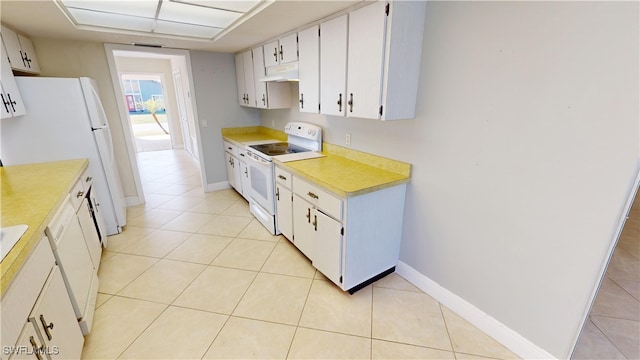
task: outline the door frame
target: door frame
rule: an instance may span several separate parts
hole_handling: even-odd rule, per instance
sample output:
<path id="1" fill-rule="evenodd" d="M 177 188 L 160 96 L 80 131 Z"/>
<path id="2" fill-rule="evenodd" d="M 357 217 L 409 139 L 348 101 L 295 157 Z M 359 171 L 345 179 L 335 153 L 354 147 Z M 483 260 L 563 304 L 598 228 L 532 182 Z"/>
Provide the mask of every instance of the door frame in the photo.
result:
<path id="1" fill-rule="evenodd" d="M 127 151 L 136 189 L 137 197 L 131 197 L 127 199 L 127 206 L 133 206 L 143 204 L 145 201 L 133 139 L 127 111 L 127 105 L 124 98 L 119 74 L 115 59 L 118 54 L 143 58 L 162 58 L 171 60 L 172 65 L 180 68 L 185 71 L 181 79 L 187 83 L 190 94 L 194 94 L 193 78 L 191 64 L 190 54 L 188 50 L 156 48 L 146 48 L 132 45 L 114 44 L 104 43 L 105 51 L 114 90 L 115 96 L 124 134 L 124 138 Z M 200 172 L 201 184 L 204 190 L 206 183 L 202 153 L 201 136 L 199 127 L 195 126 L 196 137 L 197 143 L 195 149 L 197 152 L 197 161 Z M 193 114 L 195 124 L 199 124 L 196 101 L 194 96 L 189 96 L 185 101 L 185 106 L 190 106 Z"/>

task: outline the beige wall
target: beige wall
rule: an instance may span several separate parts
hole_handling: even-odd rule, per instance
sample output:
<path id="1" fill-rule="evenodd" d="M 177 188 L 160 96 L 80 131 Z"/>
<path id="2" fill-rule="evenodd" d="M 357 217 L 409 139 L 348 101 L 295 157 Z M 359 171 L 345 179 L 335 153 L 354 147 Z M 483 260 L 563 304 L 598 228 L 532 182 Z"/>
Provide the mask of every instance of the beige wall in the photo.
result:
<path id="1" fill-rule="evenodd" d="M 281 129 L 287 121 L 304 121 L 322 125 L 326 142 L 344 145 L 346 132 L 351 134 L 352 148 L 412 163 L 414 172 L 407 194 L 401 256 L 402 261 L 556 357 L 568 358 L 616 233 L 626 199 L 640 165 L 639 80 L 639 2 L 432 2 L 428 3 L 425 27 L 416 119 L 390 122 L 299 113 L 296 109 L 261 111 L 261 125 Z"/>
<path id="2" fill-rule="evenodd" d="M 100 94 L 112 133 L 115 157 L 117 162 L 125 197 L 137 196 L 136 189 L 124 138 L 122 123 L 118 110 L 103 43 L 94 42 L 72 41 L 43 38 L 32 38 L 41 68 L 40 76 L 55 77 L 90 77 L 97 81 Z"/>

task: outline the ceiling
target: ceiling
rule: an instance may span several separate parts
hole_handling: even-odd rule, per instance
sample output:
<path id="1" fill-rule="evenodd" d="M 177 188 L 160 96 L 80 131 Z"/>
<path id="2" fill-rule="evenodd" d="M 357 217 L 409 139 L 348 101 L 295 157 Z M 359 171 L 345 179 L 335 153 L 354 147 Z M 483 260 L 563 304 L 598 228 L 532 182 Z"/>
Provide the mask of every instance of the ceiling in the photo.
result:
<path id="1" fill-rule="evenodd" d="M 362 2 L 364 0 L 267 0 L 258 6 L 259 11 L 250 13 L 234 22 L 230 27 L 216 36 L 213 41 L 188 40 L 166 36 L 160 37 L 77 29 L 52 0 L 2 0 L 0 6 L 0 19 L 3 24 L 31 37 L 92 41 L 123 44 L 140 43 L 173 48 L 225 52 L 236 52 L 265 41 L 314 21 L 319 20 L 344 9 Z"/>

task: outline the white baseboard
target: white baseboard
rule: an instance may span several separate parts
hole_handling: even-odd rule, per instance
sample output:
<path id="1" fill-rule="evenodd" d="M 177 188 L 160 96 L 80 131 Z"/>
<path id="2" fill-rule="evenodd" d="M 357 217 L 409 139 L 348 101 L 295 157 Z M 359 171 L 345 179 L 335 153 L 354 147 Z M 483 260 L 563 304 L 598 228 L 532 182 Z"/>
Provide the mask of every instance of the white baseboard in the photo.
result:
<path id="1" fill-rule="evenodd" d="M 141 201 L 140 197 L 136 196 L 132 196 L 130 197 L 126 197 L 125 200 L 126 207 L 135 206 L 139 205 L 143 203 L 143 201 Z"/>
<path id="2" fill-rule="evenodd" d="M 210 192 L 227 189 L 231 187 L 228 181 L 224 181 L 220 182 L 207 184 L 205 191 L 206 192 Z"/>
<path id="3" fill-rule="evenodd" d="M 518 333 L 492 317 L 457 295 L 448 290 L 403 262 L 399 261 L 395 272 L 435 299 L 503 345 L 517 355 L 524 359 L 551 359 L 557 358 L 539 347 Z"/>

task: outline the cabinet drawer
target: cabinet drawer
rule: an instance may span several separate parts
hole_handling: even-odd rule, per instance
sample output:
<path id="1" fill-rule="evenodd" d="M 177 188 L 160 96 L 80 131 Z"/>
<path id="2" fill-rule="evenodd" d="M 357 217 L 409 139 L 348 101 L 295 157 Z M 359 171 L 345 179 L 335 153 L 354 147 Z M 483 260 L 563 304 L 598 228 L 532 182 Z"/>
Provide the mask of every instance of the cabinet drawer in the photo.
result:
<path id="1" fill-rule="evenodd" d="M 278 167 L 275 167 L 275 178 L 276 182 L 281 184 L 289 189 L 293 188 L 292 187 L 292 174 Z"/>
<path id="2" fill-rule="evenodd" d="M 78 209 L 81 205 L 84 198 L 86 194 L 86 191 L 84 187 L 84 181 L 82 178 L 77 181 L 76 182 L 69 194 L 70 194 L 70 199 L 73 206 L 76 211 L 78 210 Z"/>
<path id="3" fill-rule="evenodd" d="M 342 220 L 342 200 L 336 197 L 329 192 L 326 191 L 315 185 L 309 183 L 297 177 L 293 177 L 293 191 L 301 197 L 326 213 L 339 220 Z"/>
<path id="4" fill-rule="evenodd" d="M 224 141 L 224 145 L 225 151 L 230 153 L 235 156 L 238 157 L 241 152 L 244 152 L 239 147 L 232 143 L 227 141 Z"/>

